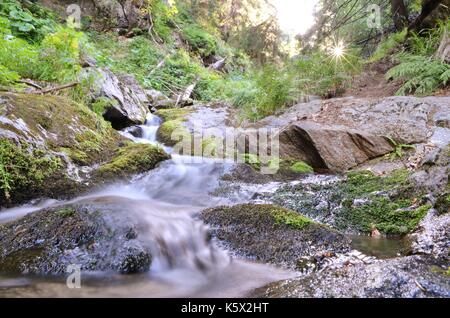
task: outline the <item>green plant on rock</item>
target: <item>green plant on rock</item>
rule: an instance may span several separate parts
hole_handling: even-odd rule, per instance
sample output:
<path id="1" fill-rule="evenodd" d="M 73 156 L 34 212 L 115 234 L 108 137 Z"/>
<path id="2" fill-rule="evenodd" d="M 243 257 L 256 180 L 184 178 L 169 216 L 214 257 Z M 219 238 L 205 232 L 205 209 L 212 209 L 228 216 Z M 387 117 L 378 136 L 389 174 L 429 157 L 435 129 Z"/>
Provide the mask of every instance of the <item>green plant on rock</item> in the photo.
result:
<path id="1" fill-rule="evenodd" d="M 306 163 L 302 161 L 298 161 L 294 163 L 293 163 L 290 168 L 292 172 L 299 174 L 303 174 L 314 173 L 314 169 Z"/>
<path id="2" fill-rule="evenodd" d="M 103 177 L 113 176 L 118 177 L 122 176 L 123 177 L 137 173 L 144 172 L 153 169 L 160 162 L 169 158 L 169 156 L 160 148 L 156 146 L 144 144 L 136 144 L 130 143 L 125 146 L 118 149 L 115 157 L 109 162 L 103 165 L 98 169 L 97 174 Z"/>
<path id="3" fill-rule="evenodd" d="M 184 27 L 182 31 L 182 35 L 189 45 L 193 51 L 199 53 L 201 56 L 206 57 L 214 54 L 217 49 L 217 44 L 215 38 L 200 27 L 196 25 L 189 25 Z"/>
<path id="4" fill-rule="evenodd" d="M 339 188 L 342 207 L 343 211 L 342 215 L 338 216 L 338 223 L 345 228 L 350 227 L 364 233 L 370 233 L 373 228 L 377 229 L 381 232 L 387 234 L 406 234 L 415 229 L 431 207 L 430 205 L 417 205 L 419 193 L 414 188 L 408 178 L 409 174 L 408 171 L 402 169 L 393 172 L 387 176 L 377 176 L 369 171 L 362 171 L 350 172 L 347 176 L 347 180 L 341 184 Z M 355 203 L 357 199 L 359 202 Z"/>
<path id="5" fill-rule="evenodd" d="M 270 213 L 275 219 L 276 224 L 282 225 L 286 225 L 295 229 L 302 230 L 314 222 L 310 219 L 293 211 L 288 210 L 280 208 L 276 209 L 271 209 Z"/>
<path id="6" fill-rule="evenodd" d="M 390 142 L 395 148 L 395 149 L 389 156 L 392 161 L 398 158 L 403 158 L 404 154 L 404 150 L 411 150 L 415 149 L 415 146 L 413 145 L 399 143 L 392 138 L 388 137 L 388 138 Z"/>
<path id="7" fill-rule="evenodd" d="M 45 179 L 53 175 L 62 165 L 61 160 L 48 154 L 42 150 L 36 149 L 28 150 L 28 145 L 24 144 L 17 145 L 3 138 L 0 142 L 0 188 L 3 192 L 1 196 L 8 200 L 17 191 L 31 191 L 41 186 Z"/>

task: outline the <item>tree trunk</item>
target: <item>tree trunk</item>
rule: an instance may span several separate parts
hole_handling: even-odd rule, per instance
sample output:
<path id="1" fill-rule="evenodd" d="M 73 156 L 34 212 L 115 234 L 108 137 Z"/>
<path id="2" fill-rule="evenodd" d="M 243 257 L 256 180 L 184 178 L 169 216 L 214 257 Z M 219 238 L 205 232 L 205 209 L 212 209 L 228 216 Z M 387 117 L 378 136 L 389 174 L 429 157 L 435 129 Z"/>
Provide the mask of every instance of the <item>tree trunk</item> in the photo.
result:
<path id="1" fill-rule="evenodd" d="M 419 29 L 426 18 L 441 4 L 442 0 L 424 0 L 424 1 L 422 5 L 422 9 L 420 15 L 410 24 L 408 28 L 410 31 L 417 30 Z"/>
<path id="2" fill-rule="evenodd" d="M 439 47 L 436 53 L 435 58 L 440 59 L 445 62 L 450 63 L 450 40 L 449 31 L 445 30 Z"/>
<path id="3" fill-rule="evenodd" d="M 391 10 L 395 27 L 398 30 L 402 30 L 406 27 L 408 26 L 409 20 L 408 16 L 409 16 L 407 8 L 405 5 L 403 0 L 391 0 Z"/>

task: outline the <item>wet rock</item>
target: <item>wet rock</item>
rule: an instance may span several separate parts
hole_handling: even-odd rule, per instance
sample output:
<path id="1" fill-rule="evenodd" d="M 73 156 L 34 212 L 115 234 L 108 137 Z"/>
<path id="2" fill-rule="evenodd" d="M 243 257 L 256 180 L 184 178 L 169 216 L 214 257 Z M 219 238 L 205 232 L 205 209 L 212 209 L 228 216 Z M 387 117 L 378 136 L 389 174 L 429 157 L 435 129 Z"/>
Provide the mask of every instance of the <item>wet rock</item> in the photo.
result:
<path id="1" fill-rule="evenodd" d="M 140 87 L 135 78 L 129 75 L 117 76 L 107 69 L 93 68 L 87 68 L 83 70 L 81 78 L 93 77 L 95 80 L 91 94 L 93 102 L 102 98 L 106 98 L 116 102 L 108 104 L 103 115 L 106 120 L 110 121 L 115 129 L 122 129 L 129 126 L 143 124 L 145 120 L 148 109 L 148 102 L 146 94 Z"/>
<path id="2" fill-rule="evenodd" d="M 129 231 L 129 224 L 133 222 L 117 206 L 106 205 L 75 204 L 52 208 L 30 214 L 19 220 L 0 225 L 0 271 L 11 273 L 44 274 L 64 274 L 68 265 L 75 264 L 81 266 L 81 270 L 94 271 L 115 271 L 123 273 L 134 273 L 147 271 L 151 263 L 151 256 L 136 238 L 131 237 L 127 238 Z"/>
<path id="3" fill-rule="evenodd" d="M 450 297 L 450 281 L 447 273 L 448 261 L 422 256 L 412 256 L 397 259 L 382 261 L 367 265 L 359 264 L 338 269 L 313 273 L 307 276 L 291 280 L 274 283 L 253 292 L 247 296 L 258 298 L 262 297 L 275 298 L 392 298 L 424 298 L 431 297 L 446 298 Z"/>
<path id="4" fill-rule="evenodd" d="M 132 135 L 133 136 L 137 138 L 142 138 L 143 136 L 143 130 L 141 126 L 131 126 L 133 127 L 129 127 L 126 131 Z"/>
<path id="5" fill-rule="evenodd" d="M 220 207 L 203 211 L 200 215 L 201 219 L 211 226 L 212 234 L 228 248 L 240 255 L 263 262 L 294 268 L 302 267 L 302 261 L 304 257 L 312 257 L 332 252 L 343 252 L 349 250 L 350 240 L 340 233 L 320 224 L 314 222 L 295 212 L 270 205 L 240 205 L 232 207 Z"/>
<path id="6" fill-rule="evenodd" d="M 419 230 L 412 235 L 413 242 L 412 247 L 412 252 L 415 254 L 423 254 L 432 255 L 438 257 L 448 257 L 450 254 L 450 215 L 448 212 L 442 215 L 439 214 L 437 210 L 432 209 L 422 221 L 419 225 Z M 450 205 L 447 202 L 447 211 Z"/>
<path id="7" fill-rule="evenodd" d="M 168 97 L 166 96 L 161 92 L 157 90 L 151 89 L 147 90 L 145 90 L 146 95 L 152 106 L 156 105 L 159 101 L 163 101 L 168 99 Z"/>

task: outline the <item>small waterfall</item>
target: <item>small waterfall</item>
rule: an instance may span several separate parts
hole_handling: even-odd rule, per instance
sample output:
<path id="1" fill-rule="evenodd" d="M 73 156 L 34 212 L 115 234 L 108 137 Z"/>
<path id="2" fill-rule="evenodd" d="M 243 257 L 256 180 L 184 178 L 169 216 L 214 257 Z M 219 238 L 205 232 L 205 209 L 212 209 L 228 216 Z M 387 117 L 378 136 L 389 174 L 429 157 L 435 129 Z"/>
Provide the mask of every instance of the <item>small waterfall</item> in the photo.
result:
<path id="1" fill-rule="evenodd" d="M 162 295 L 175 295 L 176 290 L 181 288 L 184 295 L 205 295 L 210 297 L 213 290 L 214 295 L 226 295 L 244 291 L 251 287 L 256 287 L 266 283 L 286 277 L 286 273 L 265 266 L 233 261 L 227 252 L 218 247 L 211 238 L 207 227 L 199 220 L 195 219 L 193 215 L 209 207 L 228 203 L 228 199 L 215 197 L 210 194 L 217 188 L 221 176 L 230 170 L 232 164 L 206 159 L 198 163 L 192 163 L 190 157 L 174 155 L 172 159 L 164 162 L 157 168 L 137 176 L 132 181 L 116 183 L 99 191 L 67 202 L 47 201 L 37 205 L 30 205 L 4 211 L 0 215 L 8 221 L 42 209 L 59 205 L 74 203 L 92 204 L 101 206 L 111 204 L 117 211 L 133 218 L 137 225 L 138 239 L 149 251 L 152 256 L 152 263 L 149 275 L 144 279 L 149 287 L 142 287 L 146 291 L 139 291 L 147 296 L 151 296 L 146 290 L 159 282 L 172 286 L 170 291 L 165 291 Z M 145 125 L 131 127 L 120 133 L 135 142 L 160 145 L 155 138 L 161 119 L 149 113 Z M 130 133 L 135 129 L 142 129 L 142 134 L 139 138 Z M 122 292 L 126 295 L 133 291 L 123 286 Z"/>
<path id="2" fill-rule="evenodd" d="M 158 129 L 162 122 L 160 118 L 150 113 L 147 114 L 146 120 L 144 125 L 135 126 L 127 128 L 120 132 L 123 136 L 132 140 L 138 143 L 157 144 L 156 137 Z M 133 133 L 133 131 L 140 131 L 140 137 L 136 137 Z"/>

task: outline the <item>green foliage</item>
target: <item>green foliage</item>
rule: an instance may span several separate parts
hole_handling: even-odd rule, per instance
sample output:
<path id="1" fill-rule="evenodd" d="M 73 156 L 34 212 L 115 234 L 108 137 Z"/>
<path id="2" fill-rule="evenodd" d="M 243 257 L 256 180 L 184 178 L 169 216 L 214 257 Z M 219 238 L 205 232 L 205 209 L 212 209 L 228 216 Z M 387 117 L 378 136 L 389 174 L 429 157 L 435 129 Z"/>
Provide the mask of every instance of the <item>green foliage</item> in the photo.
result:
<path id="1" fill-rule="evenodd" d="M 389 70 L 386 75 L 387 79 L 399 79 L 404 81 L 402 87 L 398 90 L 397 95 L 405 95 L 413 93 L 419 95 L 426 95 L 433 92 L 439 88 L 444 87 L 449 83 L 450 77 L 450 66 L 441 60 L 437 60 L 432 57 L 428 57 L 420 55 L 415 55 L 408 53 L 402 53 L 395 56 L 400 62 L 400 64 Z"/>
<path id="2" fill-rule="evenodd" d="M 392 79 L 401 80 L 403 83 L 402 87 L 398 90 L 397 95 L 405 95 L 409 94 L 424 95 L 429 95 L 438 89 L 447 86 L 450 80 L 450 65 L 434 57 L 434 55 L 445 32 L 450 30 L 450 21 L 445 22 L 441 22 L 437 28 L 424 30 L 419 33 L 413 33 L 408 41 L 409 47 L 408 52 L 402 52 L 394 55 L 399 64 L 388 71 L 386 75 L 386 79 Z"/>
<path id="3" fill-rule="evenodd" d="M 8 72 L 14 72 L 22 77 L 33 78 L 39 59 L 38 60 L 39 53 L 36 47 L 26 42 L 25 40 L 13 37 L 6 37 L 0 36 L 0 65 L 2 65 L 5 73 Z"/>
<path id="4" fill-rule="evenodd" d="M 314 222 L 308 218 L 293 211 L 288 210 L 280 208 L 270 210 L 270 214 L 274 217 L 277 224 L 282 225 L 286 225 L 295 229 L 300 230 L 305 228 Z"/>
<path id="5" fill-rule="evenodd" d="M 42 80 L 54 82 L 67 82 L 75 79 L 81 69 L 80 60 L 80 56 L 85 40 L 82 33 L 68 27 L 62 27 L 55 33 L 50 34 L 45 37 L 40 47 L 39 61 L 34 72 L 36 77 Z"/>
<path id="6" fill-rule="evenodd" d="M 395 160 L 397 158 L 402 158 L 404 154 L 404 150 L 407 149 L 415 149 L 415 146 L 407 144 L 402 144 L 395 141 L 394 139 L 390 138 L 388 139 L 395 148 L 395 150 L 389 155 L 391 159 L 391 160 Z"/>
<path id="7" fill-rule="evenodd" d="M 304 95 L 335 96 L 344 90 L 347 81 L 351 79 L 351 76 L 358 73 L 361 67 L 361 61 L 359 57 L 359 51 L 348 49 L 342 57 L 333 57 L 321 51 L 312 52 L 308 57 L 300 57 L 294 65 L 294 70 L 296 73 L 296 86 L 297 94 Z"/>
<path id="8" fill-rule="evenodd" d="M 246 118 L 253 120 L 256 120 L 272 114 L 278 109 L 284 107 L 290 100 L 290 88 L 292 85 L 292 76 L 283 70 L 281 70 L 274 65 L 269 64 L 253 75 L 254 77 L 253 81 L 249 80 L 249 82 L 245 81 L 239 85 L 240 91 L 235 91 L 234 97 L 232 98 L 233 104 L 241 109 Z"/>
<path id="9" fill-rule="evenodd" d="M 10 25 L 11 33 L 15 36 L 23 38 L 30 42 L 40 42 L 45 36 L 45 35 L 52 31 L 55 26 L 54 15 L 48 10 L 36 4 L 31 3 L 27 3 L 27 7 L 15 0 L 3 0 L 0 4 L 0 17 L 8 19 Z"/>
<path id="10" fill-rule="evenodd" d="M 193 51 L 199 53 L 201 56 L 206 57 L 215 53 L 217 49 L 217 44 L 215 38 L 211 35 L 203 30 L 203 29 L 196 25 L 189 25 L 184 27 L 182 31 L 182 35 L 189 45 Z"/>
<path id="11" fill-rule="evenodd" d="M 49 156 L 43 151 L 36 149 L 28 151 L 26 144 L 16 145 L 7 140 L 3 139 L 0 142 L 0 188 L 3 192 L 3 196 L 8 200 L 15 190 L 27 191 L 41 184 L 48 177 L 55 173 L 57 169 L 61 166 L 61 159 Z"/>
<path id="12" fill-rule="evenodd" d="M 15 84 L 20 78 L 19 74 L 13 71 L 11 71 L 4 66 L 0 64 L 0 85 L 8 86 L 15 85 Z"/>
<path id="13" fill-rule="evenodd" d="M 386 57 L 406 41 L 407 32 L 408 32 L 406 28 L 404 31 L 395 33 L 389 36 L 383 41 L 379 44 L 376 50 L 372 55 L 368 61 L 369 63 L 373 63 L 381 60 Z"/>

